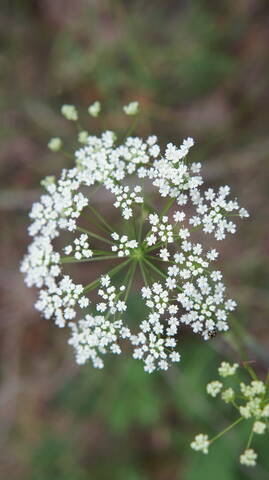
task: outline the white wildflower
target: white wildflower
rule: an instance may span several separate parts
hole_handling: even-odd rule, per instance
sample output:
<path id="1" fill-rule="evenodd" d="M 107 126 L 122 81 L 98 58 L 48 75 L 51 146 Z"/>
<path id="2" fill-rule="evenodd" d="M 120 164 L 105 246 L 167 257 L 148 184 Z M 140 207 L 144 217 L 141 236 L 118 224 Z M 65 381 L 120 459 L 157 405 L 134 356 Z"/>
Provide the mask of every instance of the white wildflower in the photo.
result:
<path id="1" fill-rule="evenodd" d="M 222 362 L 221 365 L 218 370 L 220 376 L 225 377 L 234 375 L 236 371 L 239 366 L 236 362 L 232 365 L 227 362 Z"/>
<path id="2" fill-rule="evenodd" d="M 53 151 L 56 152 L 60 150 L 62 146 L 62 141 L 59 137 L 55 137 L 50 140 L 48 144 L 48 148 Z"/>
<path id="3" fill-rule="evenodd" d="M 213 397 L 216 397 L 221 390 L 223 385 L 221 382 L 217 381 L 214 381 L 207 384 L 207 386 L 206 391 L 207 389 L 207 393 Z"/>
<path id="4" fill-rule="evenodd" d="M 191 447 L 193 450 L 200 451 L 205 454 L 208 454 L 208 448 L 210 443 L 208 437 L 208 435 L 204 434 L 200 434 L 196 435 L 194 440 L 191 444 Z"/>
<path id="5" fill-rule="evenodd" d="M 78 119 L 78 115 L 76 107 L 73 105 L 63 105 L 61 108 L 61 112 L 64 117 L 68 120 L 73 121 L 77 121 Z"/>
<path id="6" fill-rule="evenodd" d="M 260 421 L 256 421 L 254 424 L 253 429 L 254 433 L 259 434 L 264 434 L 266 429 L 266 425 L 265 423 Z"/>
<path id="7" fill-rule="evenodd" d="M 235 394 L 234 395 L 234 390 L 230 387 L 228 388 L 222 392 L 221 396 L 222 400 L 226 403 L 231 403 L 229 402 L 233 401 Z"/>
<path id="8" fill-rule="evenodd" d="M 99 114 L 101 110 L 101 105 L 99 101 L 95 101 L 92 105 L 89 106 L 88 110 L 89 114 L 93 117 L 97 117 Z"/>
<path id="9" fill-rule="evenodd" d="M 86 144 L 88 139 L 89 135 L 87 131 L 80 131 L 78 137 L 78 141 L 83 144 Z"/>
<path id="10" fill-rule="evenodd" d="M 145 371 L 165 370 L 174 362 L 179 362 L 178 341 L 180 327 L 184 324 L 207 341 L 215 331 L 223 332 L 228 329 L 229 312 L 235 308 L 235 302 L 227 298 L 221 272 L 212 268 L 211 264 L 219 254 L 214 248 L 208 252 L 192 240 L 192 229 L 188 223 L 189 199 L 195 212 L 189 223 L 220 238 L 236 230 L 229 216 L 238 213 L 242 218 L 248 214 L 233 200 L 228 200 L 229 187 L 221 187 L 217 193 L 210 189 L 203 193 L 202 188 L 201 164 L 186 162 L 186 157 L 195 141 L 189 137 L 179 146 L 169 143 L 163 154 L 154 134 L 147 138 L 129 137 L 121 144 L 116 144 L 116 134 L 108 130 L 99 137 L 91 135 L 85 130 L 79 133 L 78 140 L 81 145 L 74 153 L 75 165 L 62 171 L 58 180 L 51 176 L 41 181 L 45 190 L 38 201 L 33 204 L 30 214 L 31 224 L 28 231 L 33 240 L 21 264 L 27 286 L 36 286 L 39 290 L 36 307 L 46 319 L 54 319 L 58 327 L 69 326 L 71 330 L 71 341 L 79 364 L 91 360 L 97 369 L 103 366 L 102 356 L 108 352 L 119 354 L 124 340 L 131 343 L 134 358 L 142 360 Z M 93 192 L 99 186 L 113 196 L 112 205 L 125 221 L 120 226 L 117 233 L 97 211 L 97 219 L 100 224 L 100 232 L 85 225 L 95 210 Z M 138 263 L 143 283 L 139 297 L 147 309 L 145 316 L 137 321 L 132 330 L 124 323 L 128 321 L 127 302 L 132 285 L 140 285 L 132 280 L 138 276 Z M 87 261 L 83 275 L 95 274 L 96 269 L 88 268 L 91 261 L 104 265 L 108 258 L 117 263 L 108 273 L 105 266 L 97 278 L 90 279 L 88 284 L 75 283 L 66 270 L 68 263 Z M 78 120 L 78 110 L 72 105 L 63 105 L 62 114 L 70 121 Z M 152 212 L 148 194 L 143 189 L 144 181 L 152 187 L 156 209 Z M 136 115 L 139 110 L 137 101 L 123 107 L 127 115 Z M 269 416 L 265 407 L 252 404 L 247 407 L 251 415 L 259 410 L 264 417 Z M 98 116 L 101 103 L 96 102 L 88 108 L 91 116 Z M 50 141 L 50 148 L 56 152 L 61 146 L 60 139 L 55 138 Z M 236 370 L 235 366 L 222 366 L 221 375 L 229 375 Z M 255 394 L 262 389 L 257 384 L 250 386 Z M 117 275 L 117 281 L 113 284 L 112 275 Z M 168 207 L 163 208 L 164 197 Z M 96 303 L 96 292 L 100 297 Z"/>
<path id="11" fill-rule="evenodd" d="M 244 453 L 240 455 L 240 463 L 247 466 L 255 466 L 256 464 L 257 455 L 255 451 L 251 448 L 249 448 L 245 450 Z"/>
<path id="12" fill-rule="evenodd" d="M 128 115 L 130 116 L 137 115 L 139 111 L 139 103 L 136 101 L 134 101 L 123 107 L 124 112 Z"/>

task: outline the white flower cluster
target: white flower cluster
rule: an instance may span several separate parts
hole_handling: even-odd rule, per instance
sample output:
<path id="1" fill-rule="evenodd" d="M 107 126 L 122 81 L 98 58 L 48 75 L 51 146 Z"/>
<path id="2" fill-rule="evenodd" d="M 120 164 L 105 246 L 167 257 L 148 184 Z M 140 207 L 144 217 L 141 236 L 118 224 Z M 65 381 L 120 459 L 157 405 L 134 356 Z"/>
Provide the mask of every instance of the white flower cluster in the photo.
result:
<path id="1" fill-rule="evenodd" d="M 208 453 L 209 442 L 208 435 L 204 434 L 199 434 L 197 436 L 196 434 L 194 441 L 191 443 L 191 447 L 193 450 L 200 451 L 205 454 L 209 454 Z"/>
<path id="2" fill-rule="evenodd" d="M 89 106 L 88 110 L 89 114 L 93 117 L 97 117 L 100 113 L 101 109 L 101 105 L 99 101 L 95 101 L 92 105 Z"/>
<path id="3" fill-rule="evenodd" d="M 223 385 L 221 382 L 217 381 L 210 382 L 212 383 L 207 384 L 207 393 L 213 397 L 216 397 L 221 390 Z"/>
<path id="4" fill-rule="evenodd" d="M 256 466 L 257 454 L 252 448 L 249 448 L 245 450 L 243 454 L 240 455 L 240 463 L 247 466 Z"/>
<path id="5" fill-rule="evenodd" d="M 33 205 L 30 215 L 32 222 L 28 232 L 34 238 L 21 264 L 27 286 L 36 286 L 40 291 L 36 307 L 47 318 L 54 317 L 58 326 L 67 324 L 71 329 L 71 343 L 81 364 L 90 358 L 97 367 L 104 365 L 99 356 L 108 351 L 119 353 L 118 345 L 121 339 L 129 339 L 134 350 L 133 357 L 143 359 L 145 371 L 151 372 L 155 369 L 167 369 L 171 363 L 179 361 L 181 355 L 177 352 L 178 330 L 181 324 L 186 324 L 205 339 L 210 338 L 213 331 L 224 331 L 228 329 L 228 314 L 235 306 L 235 302 L 225 298 L 225 288 L 221 280 L 223 275 L 217 270 L 211 270 L 211 262 L 217 258 L 218 252 L 214 249 L 204 254 L 201 245 L 191 241 L 192 227 L 188 228 L 186 213 L 179 209 L 188 203 L 196 208 L 196 219 L 192 217 L 190 223 L 214 234 L 218 239 L 223 238 L 225 233 L 235 231 L 229 219 L 236 211 L 241 216 L 247 216 L 246 211 L 238 207 L 237 201 L 226 200 L 230 189 L 223 187 L 217 194 L 208 190 L 204 196 L 200 189 L 203 183 L 200 173 L 201 164 L 187 162 L 186 157 L 194 142 L 190 137 L 179 147 L 169 143 L 163 156 L 156 136 L 152 135 L 145 140 L 137 137 L 129 137 L 121 144 L 116 144 L 116 135 L 108 130 L 99 137 L 89 135 L 83 130 L 83 145 L 75 153 L 75 167 L 64 169 L 58 181 L 53 177 L 48 177 L 42 182 L 47 192 Z M 111 284 L 111 275 L 103 275 L 87 285 L 75 284 L 65 270 L 65 264 L 73 261 L 91 261 L 103 259 L 101 255 L 119 262 L 122 257 L 129 257 L 130 265 L 142 264 L 144 286 L 141 293 L 141 301 L 145 302 L 149 313 L 135 326 L 125 325 L 126 296 L 132 286 L 123 284 L 118 288 Z M 91 205 L 94 187 L 102 186 L 116 197 L 114 205 L 125 220 L 141 222 L 140 235 L 130 238 L 125 229 L 121 234 L 108 232 L 107 244 L 113 244 L 110 251 L 95 250 L 94 242 L 89 243 L 87 233 L 81 235 L 81 231 L 87 232 L 80 224 L 81 212 Z M 159 208 L 147 215 L 147 191 L 141 189 L 144 179 L 155 187 L 155 194 L 168 198 L 168 208 L 163 215 Z M 72 243 L 64 247 L 65 257 L 61 258 L 59 246 L 63 232 L 72 232 L 76 237 Z M 78 117 L 76 108 L 66 104 L 61 111 L 68 120 L 76 121 Z M 89 299 L 88 294 L 92 289 L 98 289 L 103 301 L 96 304 Z M 89 112 L 93 116 L 98 115 L 101 107 L 97 102 L 91 106 Z M 131 265 L 131 274 L 126 278 L 131 280 L 135 272 Z M 54 150 L 60 146 L 54 141 L 51 145 Z M 100 236 L 93 234 L 93 238 L 103 240 Z M 119 272 L 120 264 L 112 272 Z M 129 112 L 134 112 L 134 104 Z M 81 319 L 76 323 L 76 317 Z"/>
<path id="6" fill-rule="evenodd" d="M 127 186 L 120 186 L 116 185 L 111 188 L 111 192 L 116 195 L 116 201 L 113 205 L 117 208 L 120 208 L 122 213 L 123 218 L 127 220 L 133 216 L 133 212 L 132 205 L 135 204 L 139 204 L 143 203 L 143 197 L 140 195 L 142 188 L 141 186 L 134 187 L 134 191 L 130 193 L 130 188 Z"/>
<path id="7" fill-rule="evenodd" d="M 149 176 L 153 179 L 153 183 L 159 190 L 161 196 L 165 197 L 169 196 L 177 200 L 178 205 L 186 205 L 188 198 L 187 191 L 191 192 L 198 187 L 202 185 L 203 181 L 201 176 L 199 174 L 201 166 L 199 163 L 193 163 L 190 167 L 183 161 L 190 149 L 194 144 L 193 139 L 189 138 L 183 142 L 182 146 L 178 148 L 171 143 L 167 145 L 166 151 L 164 157 L 155 161 L 153 167 L 149 172 Z"/>
<path id="8" fill-rule="evenodd" d="M 234 375 L 239 366 L 236 362 L 232 365 L 227 362 L 221 362 L 221 364 L 219 368 L 218 367 L 218 372 L 221 377 L 225 377 Z"/>
<path id="9" fill-rule="evenodd" d="M 104 355 L 109 351 L 115 354 L 121 353 L 121 350 L 118 344 L 118 332 L 122 326 L 122 321 L 111 322 L 105 317 L 100 315 L 92 316 L 88 314 L 84 319 L 80 320 L 76 323 L 74 322 L 70 322 L 71 336 L 69 340 L 69 344 L 72 345 L 76 353 L 76 360 L 78 364 L 85 364 L 90 358 L 95 368 L 103 368 L 104 364 L 100 355 Z"/>
<path id="10" fill-rule="evenodd" d="M 76 107 L 72 105 L 63 105 L 61 109 L 61 112 L 64 117 L 68 120 L 73 121 L 77 121 L 78 119 L 78 113 Z"/>
<path id="11" fill-rule="evenodd" d="M 134 101 L 123 107 L 123 111 L 128 115 L 130 116 L 137 115 L 139 111 L 139 103 L 136 101 Z"/>
<path id="12" fill-rule="evenodd" d="M 269 404 L 264 404 L 264 396 L 266 391 L 266 387 L 264 382 L 257 380 L 253 380 L 248 386 L 242 382 L 240 384 L 240 389 L 242 394 L 245 399 L 246 403 L 239 407 L 240 414 L 246 419 L 254 417 L 257 420 L 269 418 Z"/>
<path id="13" fill-rule="evenodd" d="M 140 325 L 140 331 L 138 335 L 131 335 L 131 343 L 136 347 L 134 353 L 134 358 L 143 359 L 145 364 L 145 371 L 150 373 L 156 369 L 167 370 L 170 362 L 177 362 L 181 359 L 179 353 L 174 350 L 177 344 L 175 337 L 177 333 L 179 325 L 179 321 L 176 316 L 179 308 L 175 305 L 169 305 L 169 295 L 167 290 L 159 283 L 155 283 L 150 287 L 142 287 L 142 297 L 146 300 L 146 304 L 151 312 L 146 320 L 143 320 Z M 165 314 L 169 315 L 164 322 L 161 321 L 161 316 Z"/>
<path id="14" fill-rule="evenodd" d="M 74 255 L 75 259 L 80 260 L 83 258 L 88 258 L 92 257 L 93 253 L 91 249 L 89 248 L 88 235 L 83 233 L 80 237 L 75 239 L 74 242 L 74 246 L 70 245 L 69 245 L 64 248 L 64 252 L 67 256 L 74 252 Z"/>
<path id="15" fill-rule="evenodd" d="M 98 290 L 98 295 L 100 295 L 104 301 L 100 303 L 98 303 L 96 307 L 97 311 L 102 313 L 106 311 L 113 315 L 119 312 L 124 312 L 127 307 L 125 301 L 120 300 L 120 296 L 126 289 L 124 285 L 121 286 L 118 293 L 116 291 L 116 287 L 111 284 L 111 278 L 107 275 L 102 277 L 100 281 L 102 288 Z"/>
<path id="16" fill-rule="evenodd" d="M 159 217 L 157 214 L 149 214 L 149 222 L 151 225 L 150 235 L 146 238 L 146 242 L 148 246 L 155 245 L 158 239 L 162 242 L 166 244 L 167 243 L 173 243 L 174 239 L 173 233 L 173 229 L 172 225 L 168 224 L 168 217 L 166 216 Z"/>
<path id="17" fill-rule="evenodd" d="M 62 142 L 60 138 L 56 137 L 51 139 L 48 144 L 48 148 L 52 151 L 56 152 L 60 150 L 62 146 Z"/>
<path id="18" fill-rule="evenodd" d="M 114 241 L 118 242 L 111 247 L 111 248 L 113 252 L 117 252 L 118 257 L 125 257 L 130 255 L 130 253 L 138 247 L 138 242 L 135 240 L 129 240 L 127 235 L 122 235 L 121 237 L 115 232 L 114 231 L 111 235 Z"/>
<path id="19" fill-rule="evenodd" d="M 66 322 L 76 317 L 76 312 L 75 307 L 77 304 L 82 308 L 89 306 L 89 299 L 83 295 L 83 286 L 79 284 L 74 284 L 69 276 L 65 275 L 59 283 L 53 282 L 49 285 L 48 289 L 41 289 L 39 293 L 39 298 L 35 305 L 36 309 L 42 312 L 45 318 L 48 319 L 55 316 L 55 323 L 60 327 L 64 327 Z"/>
<path id="20" fill-rule="evenodd" d="M 191 445 L 193 449 L 204 453 L 208 453 L 208 446 L 214 441 L 239 423 L 245 420 L 253 419 L 252 430 L 247 443 L 248 447 L 240 456 L 240 463 L 249 466 L 256 466 L 257 453 L 250 447 L 254 434 L 261 435 L 265 434 L 269 430 L 268 425 L 269 413 L 268 390 L 268 385 L 262 381 L 257 379 L 254 370 L 246 365 L 246 367 L 251 376 L 256 379 L 247 384 L 240 382 L 240 390 L 238 393 L 233 387 L 224 388 L 224 384 L 218 380 L 213 381 L 209 383 L 206 388 L 207 392 L 210 396 L 215 397 L 221 392 L 221 399 L 226 403 L 231 403 L 234 407 L 236 411 L 240 413 L 240 417 L 233 423 L 217 435 L 213 439 L 209 440 L 207 435 L 201 434 L 197 435 Z M 227 362 L 222 362 L 218 370 L 220 376 L 224 379 L 235 375 L 239 366 L 236 362 L 232 365 Z"/>
<path id="21" fill-rule="evenodd" d="M 196 214 L 190 218 L 189 223 L 195 227 L 202 226 L 203 231 L 206 233 L 213 233 L 217 241 L 218 240 L 222 240 L 226 237 L 226 233 L 230 233 L 234 234 L 236 231 L 236 224 L 230 220 L 230 216 L 238 215 L 241 218 L 249 216 L 247 210 L 239 207 L 237 200 L 226 200 L 226 197 L 230 194 L 230 189 L 227 185 L 223 187 L 220 187 L 218 192 L 214 192 L 212 188 L 208 189 L 203 196 L 196 188 L 191 193 L 191 199 L 196 208 Z"/>
<path id="22" fill-rule="evenodd" d="M 236 304 L 233 300 L 224 298 L 225 287 L 221 280 L 222 276 L 219 271 L 209 269 L 210 259 L 215 257 L 215 251 L 209 251 L 204 258 L 201 244 L 196 244 L 183 240 L 181 247 L 181 252 L 174 255 L 174 263 L 178 268 L 168 269 L 168 274 L 171 282 L 171 278 L 174 277 L 174 283 L 166 283 L 169 288 L 180 288 L 180 292 L 177 296 L 177 300 L 187 312 L 181 316 L 181 322 L 187 325 L 190 325 L 194 333 L 200 333 L 205 340 L 210 339 L 210 334 L 215 328 L 219 331 L 224 331 L 228 330 L 228 325 L 227 321 L 228 313 L 234 309 Z"/>

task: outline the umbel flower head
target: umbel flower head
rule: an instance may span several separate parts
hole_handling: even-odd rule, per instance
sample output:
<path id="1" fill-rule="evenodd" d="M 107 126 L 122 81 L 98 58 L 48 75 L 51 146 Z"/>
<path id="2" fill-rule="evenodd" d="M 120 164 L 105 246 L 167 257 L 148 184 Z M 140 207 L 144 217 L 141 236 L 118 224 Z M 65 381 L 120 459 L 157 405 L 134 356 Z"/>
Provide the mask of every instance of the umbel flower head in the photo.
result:
<path id="1" fill-rule="evenodd" d="M 42 181 L 45 191 L 30 212 L 31 224 L 28 230 L 32 240 L 21 266 L 27 286 L 40 289 L 36 307 L 46 319 L 53 319 L 59 327 L 67 326 L 70 330 L 70 344 L 75 350 L 77 362 L 83 364 L 90 359 L 96 368 L 103 368 L 103 356 L 109 352 L 119 355 L 127 342 L 131 346 L 133 357 L 143 362 L 145 371 L 166 370 L 170 364 L 180 360 L 178 341 L 182 325 L 186 325 L 195 333 L 207 340 L 218 331 L 223 332 L 228 329 L 228 315 L 235 307 L 235 302 L 226 297 L 221 272 L 212 265 L 219 255 L 215 248 L 209 250 L 194 239 L 198 229 L 219 241 L 236 231 L 234 217 L 248 217 L 247 211 L 239 206 L 237 200 L 229 199 L 230 187 L 224 186 L 215 191 L 211 188 L 204 190 L 200 163 L 193 163 L 188 159 L 189 150 L 195 144 L 192 138 L 186 138 L 180 146 L 169 143 L 163 152 L 158 144 L 156 135 L 152 135 L 145 139 L 130 136 L 119 142 L 114 132 L 106 131 L 97 138 L 83 130 L 79 135 L 80 144 L 83 133 L 83 141 L 74 154 L 74 166 L 62 171 L 58 180 L 51 176 Z M 113 225 L 102 215 L 96 200 L 96 193 L 99 188 L 108 195 L 119 218 Z M 128 306 L 128 299 L 133 290 L 139 294 L 145 313 L 141 318 L 134 317 Z M 84 262 L 84 277 L 91 280 L 89 284 L 75 282 L 71 263 Z M 66 119 L 76 122 L 79 114 L 74 106 L 65 105 L 61 110 Z M 61 149 L 62 141 L 53 139 L 53 151 Z M 132 115 L 139 113 L 138 104 L 132 107 Z M 92 278 L 96 271 L 96 265 L 100 265 L 100 274 Z M 96 103 L 94 113 L 101 110 L 100 104 Z M 97 221 L 98 227 L 94 226 L 90 214 Z M 126 112 L 130 116 L 129 105 Z M 91 105 L 89 113 L 93 115 Z"/>
<path id="2" fill-rule="evenodd" d="M 237 413 L 237 419 L 214 437 L 209 439 L 207 434 L 199 433 L 190 444 L 192 449 L 207 454 L 212 443 L 242 422 L 246 422 L 250 423 L 251 427 L 245 451 L 240 455 L 239 460 L 241 464 L 254 467 L 258 456 L 251 446 L 255 435 L 263 435 L 269 432 L 269 425 L 268 421 L 269 415 L 269 398 L 268 400 L 269 387 L 268 383 L 269 377 L 269 371 L 265 382 L 259 380 L 254 370 L 249 364 L 249 362 L 242 363 L 250 376 L 250 381 L 246 384 L 237 377 L 237 371 L 239 366 L 236 362 L 232 365 L 227 362 L 222 362 L 218 370 L 219 375 L 222 381 L 215 380 L 207 384 L 206 390 L 209 395 L 213 397 L 219 396 L 226 404 L 230 404 Z M 237 388 L 229 386 L 230 377 L 235 377 L 233 383 Z"/>

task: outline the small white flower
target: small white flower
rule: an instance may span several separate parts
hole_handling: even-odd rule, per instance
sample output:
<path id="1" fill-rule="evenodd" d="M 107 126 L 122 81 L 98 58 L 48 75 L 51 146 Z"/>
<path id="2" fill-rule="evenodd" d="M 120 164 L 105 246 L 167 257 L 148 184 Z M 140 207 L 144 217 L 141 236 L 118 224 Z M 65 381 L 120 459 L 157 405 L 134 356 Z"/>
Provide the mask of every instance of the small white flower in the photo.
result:
<path id="1" fill-rule="evenodd" d="M 194 440 L 191 444 L 191 447 L 193 450 L 200 451 L 205 454 L 208 454 L 208 449 L 210 442 L 209 443 L 208 435 L 204 434 L 201 433 L 201 434 L 196 435 Z"/>
<path id="2" fill-rule="evenodd" d="M 232 365 L 227 362 L 222 362 L 221 365 L 218 370 L 220 376 L 225 377 L 234 375 L 236 371 L 239 366 L 236 362 Z"/>
<path id="3" fill-rule="evenodd" d="M 125 114 L 130 116 L 137 115 L 139 111 L 139 103 L 136 101 L 134 101 L 123 107 Z"/>
<path id="4" fill-rule="evenodd" d="M 86 144 L 88 139 L 89 135 L 87 131 L 80 131 L 78 137 L 78 141 L 83 144 Z"/>
<path id="5" fill-rule="evenodd" d="M 230 403 L 234 398 L 234 391 L 230 386 L 229 388 L 223 391 L 221 395 L 222 400 L 226 403 Z"/>
<path id="6" fill-rule="evenodd" d="M 99 101 L 95 101 L 92 105 L 89 106 L 88 110 L 89 114 L 93 117 L 97 117 L 99 114 L 101 110 L 101 105 Z"/>
<path id="7" fill-rule="evenodd" d="M 68 120 L 73 121 L 77 121 L 78 119 L 78 115 L 76 107 L 73 105 L 63 105 L 61 108 L 61 112 L 64 117 Z"/>
<path id="8" fill-rule="evenodd" d="M 265 423 L 260 421 L 256 421 L 254 424 L 253 429 L 254 433 L 259 434 L 264 434 L 266 429 L 266 425 Z"/>
<path id="9" fill-rule="evenodd" d="M 60 150 L 62 146 L 62 141 L 59 137 L 55 137 L 50 140 L 48 144 L 48 148 L 53 151 L 56 152 Z"/>
<path id="10" fill-rule="evenodd" d="M 175 222 L 181 222 L 185 219 L 185 215 L 186 216 L 184 212 L 183 212 L 178 211 L 174 213 L 173 217 Z"/>
<path id="11" fill-rule="evenodd" d="M 216 397 L 219 392 L 221 391 L 223 384 L 221 382 L 217 381 L 213 381 L 213 382 L 207 384 L 207 388 L 206 389 L 208 394 L 212 396 L 212 397 Z"/>
<path id="12" fill-rule="evenodd" d="M 207 254 L 207 258 L 212 261 L 213 261 L 218 257 L 219 253 L 214 249 L 210 250 Z"/>
<path id="13" fill-rule="evenodd" d="M 163 261 L 167 262 L 169 260 L 170 254 L 166 248 L 164 248 L 160 250 L 160 257 Z"/>
<path id="14" fill-rule="evenodd" d="M 243 454 L 240 455 L 240 463 L 247 466 L 255 466 L 256 464 L 257 455 L 255 451 L 251 448 L 247 449 L 246 449 Z"/>
<path id="15" fill-rule="evenodd" d="M 252 398 L 257 395 L 261 395 L 265 393 L 266 389 L 264 382 L 256 380 L 253 380 L 250 385 L 246 385 L 242 382 L 240 383 L 240 387 L 241 391 L 245 397 L 250 398 Z"/>

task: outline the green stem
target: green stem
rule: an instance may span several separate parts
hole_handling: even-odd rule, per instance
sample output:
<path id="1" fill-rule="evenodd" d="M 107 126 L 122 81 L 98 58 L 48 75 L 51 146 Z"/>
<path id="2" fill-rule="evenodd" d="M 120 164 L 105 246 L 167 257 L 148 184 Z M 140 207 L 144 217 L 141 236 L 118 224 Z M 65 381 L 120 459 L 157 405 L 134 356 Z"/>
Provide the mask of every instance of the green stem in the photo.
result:
<path id="1" fill-rule="evenodd" d="M 133 280 L 137 266 L 137 261 L 134 261 L 134 262 L 130 268 L 130 275 L 129 277 L 128 284 L 125 295 L 125 302 L 128 297 L 133 281 Z"/>
<path id="2" fill-rule="evenodd" d="M 124 137 L 123 141 L 131 135 L 135 129 L 137 124 L 138 119 L 138 115 L 140 114 L 136 114 L 130 126 L 124 136 Z"/>
<path id="3" fill-rule="evenodd" d="M 142 260 L 139 260 L 139 265 L 143 279 L 145 285 L 148 286 L 148 284 L 146 274 Z"/>
<path id="4" fill-rule="evenodd" d="M 258 380 L 258 378 L 255 371 L 254 370 L 254 369 L 250 366 L 248 361 L 243 361 L 243 365 L 245 369 L 246 369 L 253 380 Z"/>
<path id="5" fill-rule="evenodd" d="M 96 192 L 101 188 L 102 184 L 100 182 L 93 190 L 91 193 L 91 198 L 96 194 L 94 193 L 98 193 Z"/>
<path id="6" fill-rule="evenodd" d="M 144 260 L 147 265 L 153 270 L 161 276 L 166 279 L 167 277 L 167 276 L 164 271 L 163 271 L 160 269 L 155 265 L 149 261 L 144 256 Z"/>
<path id="7" fill-rule="evenodd" d="M 129 263 L 132 259 L 128 258 L 128 260 L 127 260 L 119 265 L 118 265 L 105 274 L 112 276 L 116 274 L 117 273 Z M 83 293 L 89 292 L 90 291 L 97 287 L 100 282 L 102 276 L 100 277 L 96 280 L 85 286 L 84 289 Z"/>
<path id="8" fill-rule="evenodd" d="M 104 218 L 93 206 L 89 205 L 89 207 L 92 212 L 98 219 L 110 232 L 114 232 L 113 228 L 112 228 Z"/>
<path id="9" fill-rule="evenodd" d="M 161 212 L 161 217 L 163 217 L 168 211 L 174 203 L 176 199 L 174 198 L 170 198 L 172 199 L 169 199 Z"/>
<path id="10" fill-rule="evenodd" d="M 71 256 L 69 257 L 61 257 L 60 260 L 62 264 L 70 263 L 74 263 L 91 262 L 104 260 L 113 259 L 118 259 L 120 258 L 116 255 L 109 255 L 105 256 L 93 257 L 88 258 L 76 259 L 76 258 Z"/>
<path id="11" fill-rule="evenodd" d="M 253 438 L 254 432 L 253 428 L 254 424 L 252 427 L 252 429 L 250 433 L 246 447 L 247 450 L 251 445 L 252 440 Z"/>
<path id="12" fill-rule="evenodd" d="M 257 380 L 257 376 L 254 370 L 249 364 L 247 351 L 245 346 L 242 341 L 242 338 L 240 326 L 239 326 L 237 321 L 234 316 L 230 315 L 230 326 L 231 324 L 230 336 L 232 336 L 233 342 L 233 347 L 237 349 L 238 352 L 241 357 L 243 366 L 248 372 L 250 376 L 253 380 Z M 226 336 L 229 342 L 229 335 Z"/>
<path id="13" fill-rule="evenodd" d="M 135 239 L 138 240 L 137 227 L 136 222 L 135 215 L 133 215 L 133 224 Z"/>
<path id="14" fill-rule="evenodd" d="M 149 252 L 159 249 L 159 248 L 162 244 L 164 242 L 160 241 L 158 242 L 156 242 L 158 243 L 154 245 L 148 248 L 147 248 L 146 252 Z"/>
<path id="15" fill-rule="evenodd" d="M 140 220 L 139 229 L 138 238 L 140 244 L 142 239 L 142 235 L 144 220 L 144 202 L 141 207 L 141 213 Z"/>
<path id="16" fill-rule="evenodd" d="M 237 344 L 241 344 L 241 348 L 244 352 L 244 361 L 247 361 L 248 357 L 245 348 L 242 343 L 248 348 L 252 350 L 263 363 L 268 367 L 269 365 L 269 361 L 268 352 L 257 342 L 251 337 L 242 324 L 238 322 L 236 318 L 230 315 L 231 322 L 233 329 L 234 337 L 237 337 Z"/>
<path id="17" fill-rule="evenodd" d="M 58 150 L 65 156 L 69 159 L 70 159 L 74 160 L 74 156 L 68 152 L 62 149 Z"/>
<path id="18" fill-rule="evenodd" d="M 77 229 L 78 231 L 86 234 L 91 237 L 101 241 L 108 244 L 113 245 L 113 242 L 109 240 L 104 238 L 99 235 L 89 231 L 90 230 L 84 229 L 86 228 L 77 227 Z"/>
<path id="19" fill-rule="evenodd" d="M 226 433 L 233 428 L 243 420 L 244 420 L 244 417 L 239 417 L 238 419 L 227 427 L 214 437 L 210 440 L 210 444 L 212 443 L 219 438 L 224 434 Z"/>
<path id="20" fill-rule="evenodd" d="M 95 250 L 94 248 L 93 253 L 95 255 L 107 255 L 105 254 L 111 255 L 115 255 L 109 251 L 99 250 Z"/>

